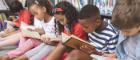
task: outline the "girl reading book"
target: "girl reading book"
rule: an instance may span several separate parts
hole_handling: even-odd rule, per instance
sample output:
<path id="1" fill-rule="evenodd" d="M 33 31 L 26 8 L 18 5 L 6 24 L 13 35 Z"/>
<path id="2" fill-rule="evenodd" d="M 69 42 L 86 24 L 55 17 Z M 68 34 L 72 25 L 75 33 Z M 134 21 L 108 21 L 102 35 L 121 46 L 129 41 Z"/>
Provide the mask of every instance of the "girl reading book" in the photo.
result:
<path id="1" fill-rule="evenodd" d="M 8 56 L 5 56 L 5 59 L 11 58 L 10 59 L 17 57 L 21 55 L 25 55 L 24 54 L 26 51 L 27 53 L 25 54 L 27 58 L 35 60 L 34 59 L 40 60 L 40 58 L 45 55 L 46 55 L 47 52 L 46 49 L 47 49 L 47 48 L 51 50 L 52 49 L 55 47 L 51 46 L 46 46 L 46 44 L 39 42 L 41 41 L 37 39 L 27 38 L 29 39 L 25 38 L 27 36 L 22 37 L 24 36 L 21 36 L 21 41 L 20 39 L 19 47 L 15 50 L 12 51 L 8 53 Z M 34 16 L 36 18 L 40 20 L 42 20 L 45 22 L 43 23 L 42 24 L 43 28 L 45 32 L 45 33 L 53 35 L 57 34 L 55 30 L 55 21 L 53 16 L 52 15 L 52 11 L 51 13 L 52 9 L 51 11 L 52 8 L 49 2 L 47 1 L 49 0 L 36 0 L 29 8 L 29 9 Z M 27 51 L 29 51 L 30 49 L 31 51 L 31 54 L 30 52 L 28 53 Z M 36 47 L 34 50 L 31 50 L 33 48 Z M 41 52 L 43 52 L 46 51 L 44 52 L 46 52 L 45 54 Z M 17 58 L 15 58 L 18 60 L 21 60 Z M 40 40 L 43 41 L 44 43 L 44 40 Z M 40 55 L 41 53 L 41 56 Z"/>
<path id="2" fill-rule="evenodd" d="M 67 2 L 63 1 L 59 3 L 55 6 L 55 11 L 54 12 L 55 14 L 54 15 L 56 18 L 58 26 L 58 30 L 60 33 L 63 32 L 68 35 L 73 35 L 71 34 L 78 36 L 78 37 L 83 39 L 86 40 L 87 39 L 87 35 L 86 34 L 81 26 L 78 21 L 78 12 L 75 7 L 71 4 Z M 65 58 L 67 54 L 68 53 L 65 53 L 67 49 L 66 48 L 61 42 L 60 42 L 50 55 L 45 59 L 50 60 L 63 60 L 63 58 Z"/>

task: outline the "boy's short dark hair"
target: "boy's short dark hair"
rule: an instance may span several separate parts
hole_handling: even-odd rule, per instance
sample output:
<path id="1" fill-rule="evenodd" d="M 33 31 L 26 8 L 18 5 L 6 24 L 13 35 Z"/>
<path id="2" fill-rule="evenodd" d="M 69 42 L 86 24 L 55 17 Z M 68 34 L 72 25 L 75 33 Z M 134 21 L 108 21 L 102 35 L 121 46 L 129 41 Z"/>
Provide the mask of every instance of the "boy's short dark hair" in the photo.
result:
<path id="1" fill-rule="evenodd" d="M 112 22 L 114 26 L 118 28 L 119 29 L 130 29 L 135 27 L 140 26 L 140 1 L 138 0 L 118 0 L 115 7 L 113 11 L 113 15 L 112 18 L 113 22 Z"/>
<path id="2" fill-rule="evenodd" d="M 24 9 L 22 5 L 22 3 L 17 0 L 13 1 L 12 1 L 9 7 L 10 7 L 10 9 L 13 13 L 20 12 L 20 10 Z"/>
<path id="3" fill-rule="evenodd" d="M 87 19 L 93 17 L 97 18 L 101 18 L 99 9 L 94 5 L 93 5 L 87 4 L 89 5 L 84 6 L 81 10 L 79 14 L 79 19 Z"/>

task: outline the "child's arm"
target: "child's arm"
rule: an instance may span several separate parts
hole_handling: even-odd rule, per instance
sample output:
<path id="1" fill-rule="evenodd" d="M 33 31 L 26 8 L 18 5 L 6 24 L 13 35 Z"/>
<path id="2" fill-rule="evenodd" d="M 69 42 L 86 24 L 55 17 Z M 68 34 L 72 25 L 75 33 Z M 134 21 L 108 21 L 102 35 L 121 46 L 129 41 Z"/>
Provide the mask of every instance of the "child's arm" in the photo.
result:
<path id="1" fill-rule="evenodd" d="M 16 28 L 8 28 L 6 29 L 5 29 L 3 34 L 0 35 L 0 37 L 2 37 L 3 38 L 8 36 L 17 32 L 15 29 Z"/>

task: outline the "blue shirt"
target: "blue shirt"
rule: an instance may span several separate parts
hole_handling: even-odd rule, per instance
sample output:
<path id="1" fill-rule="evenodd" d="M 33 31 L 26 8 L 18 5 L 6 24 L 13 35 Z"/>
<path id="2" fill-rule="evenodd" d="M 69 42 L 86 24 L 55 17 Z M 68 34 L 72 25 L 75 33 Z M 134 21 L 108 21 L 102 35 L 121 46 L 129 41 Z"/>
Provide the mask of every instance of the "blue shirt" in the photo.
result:
<path id="1" fill-rule="evenodd" d="M 117 46 L 116 51 L 117 57 L 121 60 L 140 60 L 140 51 L 139 53 L 140 49 L 140 33 L 137 35 L 130 37 L 124 37 L 120 32 L 119 38 L 119 42 Z"/>

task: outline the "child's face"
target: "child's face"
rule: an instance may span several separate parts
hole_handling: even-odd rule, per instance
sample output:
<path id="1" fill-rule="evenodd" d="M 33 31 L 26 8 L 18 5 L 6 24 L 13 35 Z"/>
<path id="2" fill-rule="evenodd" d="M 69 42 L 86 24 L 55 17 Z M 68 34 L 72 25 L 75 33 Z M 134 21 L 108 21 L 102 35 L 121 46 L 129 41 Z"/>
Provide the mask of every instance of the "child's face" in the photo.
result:
<path id="1" fill-rule="evenodd" d="M 79 20 L 79 21 L 83 28 L 87 33 L 90 33 L 94 31 L 99 27 L 101 22 L 97 21 L 97 19 L 91 18 L 92 19 L 87 19 Z"/>
<path id="2" fill-rule="evenodd" d="M 45 13 L 42 8 L 43 7 L 40 7 L 36 5 L 32 5 L 29 9 L 29 11 L 30 11 L 32 15 L 35 15 L 33 16 L 40 20 L 44 20 L 45 14 Z"/>
<path id="3" fill-rule="evenodd" d="M 65 15 L 56 14 L 54 15 L 57 21 L 58 21 L 63 25 L 67 24 L 67 20 L 65 16 Z"/>
<path id="4" fill-rule="evenodd" d="M 121 30 L 125 37 L 126 36 L 133 36 L 139 33 L 140 31 L 140 27 L 134 27 L 136 28 L 128 29 L 123 29 Z"/>

